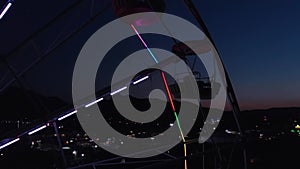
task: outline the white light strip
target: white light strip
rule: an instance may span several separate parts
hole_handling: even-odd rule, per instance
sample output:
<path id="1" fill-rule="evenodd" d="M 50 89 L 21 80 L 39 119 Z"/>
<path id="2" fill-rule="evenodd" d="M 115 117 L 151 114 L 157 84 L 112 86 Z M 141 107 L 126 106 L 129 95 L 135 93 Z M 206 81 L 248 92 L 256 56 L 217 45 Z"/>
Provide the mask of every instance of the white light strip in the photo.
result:
<path id="1" fill-rule="evenodd" d="M 103 100 L 103 98 L 99 98 L 101 99 L 97 99 L 97 100 L 90 103 L 84 106 L 86 107 L 86 108 L 91 106 Z"/>
<path id="2" fill-rule="evenodd" d="M 78 110 L 74 110 L 74 111 L 67 114 L 57 119 L 60 121 L 78 112 L 76 111 Z"/>
<path id="3" fill-rule="evenodd" d="M 227 129 L 224 131 L 229 134 L 233 133 L 231 132 Z"/>
<path id="4" fill-rule="evenodd" d="M 128 88 L 126 86 L 122 88 L 115 91 L 109 94 L 111 95 L 111 96 L 116 94 Z"/>
<path id="5" fill-rule="evenodd" d="M 0 19 L 2 19 L 2 18 L 11 6 L 12 4 L 13 3 L 8 3 L 4 9 L 1 13 L 0 15 Z"/>
<path id="6" fill-rule="evenodd" d="M 149 76 L 146 76 L 134 82 L 133 83 L 134 85 L 139 83 L 149 78 Z"/>
<path id="7" fill-rule="evenodd" d="M 20 140 L 19 138 L 16 139 L 11 141 L 1 146 L 0 145 L 0 150 L 16 142 Z"/>
<path id="8" fill-rule="evenodd" d="M 31 135 L 47 127 L 48 126 L 44 125 L 28 133 L 28 135 Z"/>

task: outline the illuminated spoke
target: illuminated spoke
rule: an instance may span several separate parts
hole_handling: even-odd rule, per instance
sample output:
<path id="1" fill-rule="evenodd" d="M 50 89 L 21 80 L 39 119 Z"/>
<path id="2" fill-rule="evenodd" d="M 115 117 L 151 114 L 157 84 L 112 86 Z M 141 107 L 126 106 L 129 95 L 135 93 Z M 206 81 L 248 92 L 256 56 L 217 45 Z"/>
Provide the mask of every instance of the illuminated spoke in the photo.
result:
<path id="1" fill-rule="evenodd" d="M 181 136 L 182 139 L 184 144 L 184 157 L 188 156 L 187 155 L 187 152 L 185 139 L 182 131 L 178 116 L 176 112 L 176 111 L 172 97 L 167 83 L 165 75 L 163 71 L 161 71 L 161 75 L 164 83 L 164 85 L 166 89 L 170 103 L 171 103 L 172 109 L 174 112 L 174 113 L 178 126 Z M 146 43 L 141 36 L 137 30 L 134 25 L 131 24 L 131 26 L 133 30 L 139 38 L 142 43 L 156 63 L 159 63 L 157 59 L 151 50 L 147 45 Z M 187 161 L 185 158 L 185 169 L 187 169 Z"/>

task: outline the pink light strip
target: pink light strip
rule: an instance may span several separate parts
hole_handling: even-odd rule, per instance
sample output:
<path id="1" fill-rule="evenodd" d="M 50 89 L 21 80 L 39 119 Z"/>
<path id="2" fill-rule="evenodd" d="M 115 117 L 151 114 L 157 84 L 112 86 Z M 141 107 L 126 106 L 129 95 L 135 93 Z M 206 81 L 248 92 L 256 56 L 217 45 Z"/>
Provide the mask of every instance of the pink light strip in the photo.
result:
<path id="1" fill-rule="evenodd" d="M 141 41 L 145 47 L 146 48 L 148 48 L 147 44 L 145 42 L 142 38 L 137 30 L 134 26 L 134 25 L 131 24 L 131 26 L 134 31 Z"/>

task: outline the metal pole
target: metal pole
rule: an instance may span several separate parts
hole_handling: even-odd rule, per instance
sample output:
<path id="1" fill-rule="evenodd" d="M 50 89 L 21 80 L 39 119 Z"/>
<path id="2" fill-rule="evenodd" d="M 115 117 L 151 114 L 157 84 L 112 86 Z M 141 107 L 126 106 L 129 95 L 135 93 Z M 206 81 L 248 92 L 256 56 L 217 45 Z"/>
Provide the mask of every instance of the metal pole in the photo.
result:
<path id="1" fill-rule="evenodd" d="M 14 69 L 8 62 L 8 61 L 4 59 L 3 62 L 4 65 L 7 66 L 8 70 L 12 73 L 14 78 L 15 78 L 17 82 L 23 90 L 23 91 L 25 95 L 26 96 L 32 101 L 34 108 L 38 112 L 39 112 L 41 107 L 42 109 L 42 111 L 47 111 L 45 112 L 49 113 L 49 111 L 47 107 L 45 106 L 41 100 L 32 94 L 31 94 L 26 90 L 25 86 L 25 82 L 23 82 L 17 74 L 17 73 Z M 46 120 L 46 116 L 44 115 L 43 114 L 43 119 Z"/>
<path id="2" fill-rule="evenodd" d="M 234 90 L 232 85 L 228 74 L 224 66 L 222 59 L 220 58 L 221 61 L 223 65 L 226 78 L 227 86 L 227 91 L 230 103 L 232 107 L 233 111 L 234 118 L 242 139 L 243 141 L 244 136 L 243 131 L 240 124 L 239 120 L 239 116 L 240 110 L 236 96 L 234 93 Z M 191 0 L 184 0 L 185 3 L 201 27 L 204 32 L 211 42 L 215 48 L 217 47 L 216 46 L 201 16 Z M 244 162 L 244 169 L 247 169 L 247 155 L 245 147 L 243 150 Z M 217 53 L 219 53 L 217 49 L 216 49 Z"/>
<path id="3" fill-rule="evenodd" d="M 110 7 L 111 4 L 109 3 L 105 5 L 105 8 L 98 12 L 86 22 L 77 29 L 73 31 L 69 34 L 63 39 L 56 44 L 58 45 L 56 45 L 37 58 L 28 66 L 16 75 L 18 76 L 16 77 L 21 77 L 30 70 L 36 65 L 40 63 L 42 61 L 48 56 L 53 53 L 56 49 L 63 45 L 67 41 L 77 34 L 91 23 L 99 16 Z M 29 37 L 28 40 L 26 40 L 19 45 L 13 50 L 5 56 L 2 56 L 6 58 L 14 54 L 14 52 L 18 50 L 29 41 L 34 38 L 36 34 L 40 33 L 41 31 L 45 29 L 53 23 L 58 19 L 54 19 L 47 24 L 48 26 L 43 27 L 43 28 Z M 4 91 L 7 87 L 11 85 L 16 79 L 14 78 L 8 82 L 0 89 L 0 92 Z M 67 10 L 61 14 L 62 15 L 67 12 Z M 83 2 L 82 0 L 81 0 L 77 3 Z M 77 2 L 75 5 L 74 8 L 76 6 Z M 1 56 L 0 58 L 1 60 Z"/>
<path id="4" fill-rule="evenodd" d="M 202 169 L 205 169 L 205 143 L 203 143 L 202 146 L 202 153 L 203 151 L 202 158 Z"/>
<path id="5" fill-rule="evenodd" d="M 62 147 L 61 139 L 59 133 L 56 122 L 54 120 L 53 124 L 57 138 L 58 143 L 59 147 L 59 148 L 61 152 L 62 160 L 63 158 L 64 167 L 67 168 L 67 161 L 63 150 Z"/>

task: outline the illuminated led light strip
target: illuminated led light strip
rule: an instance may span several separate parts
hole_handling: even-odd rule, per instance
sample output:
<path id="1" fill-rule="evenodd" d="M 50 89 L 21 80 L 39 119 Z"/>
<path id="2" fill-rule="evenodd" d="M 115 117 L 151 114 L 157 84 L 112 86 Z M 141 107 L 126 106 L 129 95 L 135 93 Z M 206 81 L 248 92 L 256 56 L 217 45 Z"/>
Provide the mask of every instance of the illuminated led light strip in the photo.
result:
<path id="1" fill-rule="evenodd" d="M 31 135 L 37 132 L 46 128 L 48 126 L 44 125 L 28 133 L 28 135 Z"/>
<path id="2" fill-rule="evenodd" d="M 178 124 L 178 127 L 180 131 L 181 137 L 184 143 L 184 155 L 185 157 L 187 156 L 186 143 L 183 133 L 179 120 L 178 115 L 177 115 L 175 107 L 173 101 L 168 85 L 165 77 L 164 72 L 161 72 L 162 78 L 164 82 L 165 87 L 167 91 L 168 95 L 172 108 L 173 109 L 177 124 Z M 185 167 L 187 169 L 187 162 L 185 158 Z"/>
<path id="3" fill-rule="evenodd" d="M 144 40 L 143 40 L 141 36 L 137 30 L 134 26 L 134 25 L 131 24 L 131 26 L 134 31 L 139 38 L 140 40 L 143 44 L 146 49 L 147 49 L 151 56 L 154 60 L 157 64 L 158 62 L 158 61 L 152 52 L 148 47 Z"/>
<path id="4" fill-rule="evenodd" d="M 149 78 L 149 76 L 146 76 L 134 82 L 133 83 L 134 85 L 139 83 Z"/>
<path id="5" fill-rule="evenodd" d="M 98 99 L 84 106 L 86 107 L 86 108 L 91 106 L 103 100 L 103 98 L 99 98 L 101 99 Z"/>
<path id="6" fill-rule="evenodd" d="M 0 19 L 2 19 L 2 18 L 6 13 L 12 5 L 12 4 L 13 3 L 9 2 L 1 13 L 0 15 Z"/>
<path id="7" fill-rule="evenodd" d="M 75 110 L 71 112 L 59 118 L 58 117 L 58 121 L 60 121 L 78 112 L 76 111 L 78 110 Z"/>
<path id="8" fill-rule="evenodd" d="M 172 109 L 176 114 L 175 110 L 176 111 L 173 101 L 169 88 L 165 77 L 164 72 L 161 72 L 162 77 L 165 87 L 167 91 L 168 96 L 172 107 Z"/>
<path id="9" fill-rule="evenodd" d="M 0 145 L 0 150 L 16 142 L 20 140 L 18 137 L 17 139 L 15 139 L 1 146 Z"/>
<path id="10" fill-rule="evenodd" d="M 112 96 L 126 89 L 127 89 L 126 85 L 125 87 L 123 87 L 109 94 Z"/>
<path id="11" fill-rule="evenodd" d="M 148 51 L 156 63 L 158 63 L 158 61 L 152 52 L 148 47 L 147 49 Z"/>
<path id="12" fill-rule="evenodd" d="M 176 112 L 176 111 L 171 94 L 165 77 L 164 72 L 161 72 L 162 78 L 164 82 L 165 87 L 167 91 L 170 102 L 176 118 L 176 122 L 177 122 L 184 145 L 184 157 L 188 156 L 187 155 L 186 141 L 185 140 L 181 127 L 178 116 Z M 148 48 L 147 44 L 145 42 L 142 38 L 139 33 L 134 26 L 134 25 L 131 24 L 131 26 L 134 31 L 139 38 L 142 43 L 144 44 L 145 48 L 147 48 L 148 51 L 156 63 L 158 63 L 158 61 L 152 52 L 150 48 Z M 187 169 L 187 159 L 184 160 L 185 164 L 185 169 Z"/>
<path id="13" fill-rule="evenodd" d="M 184 156 L 186 159 L 187 155 L 187 150 L 186 143 L 184 143 Z M 184 160 L 185 165 L 185 169 L 187 169 L 187 159 Z M 185 142 L 185 141 L 184 140 L 184 142 Z"/>
<path id="14" fill-rule="evenodd" d="M 180 129 L 181 136 L 184 142 L 185 142 L 185 141 L 182 130 L 181 125 L 180 125 L 178 116 L 176 112 L 174 112 L 174 113 L 176 120 L 176 121 L 178 125 L 179 131 Z"/>
<path id="15" fill-rule="evenodd" d="M 174 113 L 178 127 L 180 131 L 181 136 L 184 143 L 183 147 L 184 145 L 184 157 L 188 156 L 187 155 L 187 152 L 186 141 L 183 134 L 181 126 L 179 122 L 179 119 L 177 114 L 174 110 Z M 187 169 L 187 159 L 185 159 L 185 169 Z"/>
<path id="16" fill-rule="evenodd" d="M 141 41 L 145 47 L 146 48 L 148 48 L 147 44 L 145 42 L 142 38 L 141 36 L 133 24 L 131 24 L 131 26 L 134 31 Z"/>

